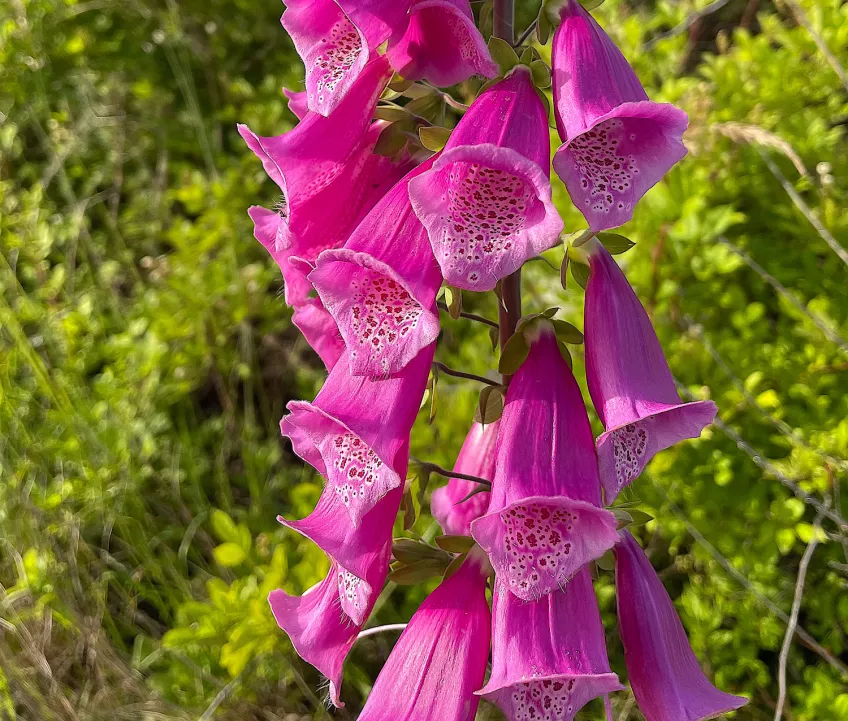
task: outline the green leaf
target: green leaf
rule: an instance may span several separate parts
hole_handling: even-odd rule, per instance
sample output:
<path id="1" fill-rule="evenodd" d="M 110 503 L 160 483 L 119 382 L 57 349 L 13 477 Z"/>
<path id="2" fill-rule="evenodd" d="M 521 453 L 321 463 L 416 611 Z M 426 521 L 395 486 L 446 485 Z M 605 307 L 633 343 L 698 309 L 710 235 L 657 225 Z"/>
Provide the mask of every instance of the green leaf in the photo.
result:
<path id="1" fill-rule="evenodd" d="M 213 509 L 210 515 L 210 519 L 212 530 L 216 537 L 225 542 L 239 543 L 240 538 L 238 528 L 234 521 L 225 511 L 218 509 Z"/>
<path id="2" fill-rule="evenodd" d="M 589 266 L 575 262 L 570 264 L 572 276 L 581 288 L 585 289 L 589 279 Z"/>
<path id="3" fill-rule="evenodd" d="M 489 0 L 480 6 L 478 26 L 480 31 L 484 38 L 488 38 L 491 37 L 493 30 L 493 3 Z"/>
<path id="4" fill-rule="evenodd" d="M 544 8 L 542 6 L 537 20 L 536 37 L 539 44 L 543 46 L 546 45 L 552 32 L 552 24 L 548 15 Z"/>
<path id="5" fill-rule="evenodd" d="M 563 290 L 567 290 L 567 278 L 569 263 L 569 256 L 567 252 L 564 255 L 564 256 L 560 270 L 560 280 L 561 286 Z"/>
<path id="6" fill-rule="evenodd" d="M 508 340 L 503 349 L 499 363 L 499 372 L 504 375 L 513 375 L 528 357 L 530 347 L 528 342 L 522 333 L 515 333 Z"/>
<path id="7" fill-rule="evenodd" d="M 408 89 L 412 85 L 414 81 L 408 80 L 404 78 L 397 73 L 395 73 L 392 78 L 388 86 L 391 90 L 402 93 Z"/>
<path id="8" fill-rule="evenodd" d="M 599 7 L 603 4 L 605 0 L 580 0 L 582 6 L 588 11 L 594 10 Z"/>
<path id="9" fill-rule="evenodd" d="M 429 127 L 421 127 L 419 130 L 419 137 L 423 146 L 427 149 L 436 152 L 441 151 L 445 146 L 452 132 L 445 128 L 437 126 L 431 126 Z"/>
<path id="10" fill-rule="evenodd" d="M 494 36 L 489 39 L 488 48 L 495 62 L 499 65 L 502 75 L 505 74 L 514 67 L 519 64 L 519 57 L 511 45 L 503 39 Z"/>
<path id="11" fill-rule="evenodd" d="M 614 233 L 602 232 L 596 234 L 599 240 L 609 252 L 610 254 L 615 255 L 621 254 L 635 246 L 634 242 L 622 235 Z"/>
<path id="12" fill-rule="evenodd" d="M 382 105 L 377 107 L 374 114 L 376 119 L 394 122 L 408 120 L 409 118 L 409 113 L 404 108 L 386 105 Z"/>
<path id="13" fill-rule="evenodd" d="M 435 542 L 438 547 L 450 553 L 467 553 L 473 547 L 475 543 L 474 539 L 468 536 L 450 535 L 444 535 L 435 537 Z"/>
<path id="14" fill-rule="evenodd" d="M 609 550 L 599 558 L 595 562 L 598 567 L 599 568 L 605 571 L 613 571 L 615 568 L 614 556 L 613 552 Z"/>
<path id="15" fill-rule="evenodd" d="M 213 549 L 213 554 L 215 559 L 218 564 L 224 567 L 233 567 L 238 565 L 244 561 L 247 557 L 243 548 L 238 543 L 228 542 L 218 546 Z"/>
<path id="16" fill-rule="evenodd" d="M 376 154 L 386 157 L 390 157 L 394 155 L 404 148 L 408 141 L 408 139 L 401 127 L 398 124 L 394 123 L 387 127 L 381 132 L 374 150 Z"/>
<path id="17" fill-rule="evenodd" d="M 392 547 L 392 555 L 398 561 L 406 565 L 413 564 L 425 560 L 430 560 L 445 563 L 448 561 L 445 551 L 422 542 L 406 538 L 398 538 L 393 540 Z"/>
<path id="18" fill-rule="evenodd" d="M 403 527 L 406 531 L 410 530 L 415 523 L 416 519 L 416 511 L 414 505 L 413 498 L 410 490 L 407 486 L 402 497 L 401 510 L 403 514 Z"/>
<path id="19" fill-rule="evenodd" d="M 448 566 L 449 562 L 439 562 L 429 559 L 425 559 L 409 565 L 405 565 L 389 573 L 388 578 L 391 581 L 399 585 L 411 585 L 421 583 L 430 579 L 441 577 Z"/>
<path id="20" fill-rule="evenodd" d="M 477 423 L 485 424 L 493 423 L 501 417 L 503 411 L 505 400 L 505 389 L 501 386 L 487 386 L 481 390 L 474 418 Z"/>
<path id="21" fill-rule="evenodd" d="M 462 294 L 461 290 L 450 286 L 445 286 L 445 299 L 450 317 L 455 320 L 459 318 L 462 311 Z"/>
<path id="22" fill-rule="evenodd" d="M 552 319 L 551 321 L 558 339 L 565 343 L 580 345 L 584 342 L 584 337 L 581 331 L 571 324 L 565 321 L 558 319 Z"/>
<path id="23" fill-rule="evenodd" d="M 565 343 L 559 340 L 557 342 L 561 355 L 568 365 L 569 369 L 573 370 L 573 362 L 570 351 Z"/>
<path id="24" fill-rule="evenodd" d="M 498 346 L 499 342 L 499 328 L 495 327 L 490 327 L 488 332 L 493 352 Z"/>
<path id="25" fill-rule="evenodd" d="M 551 71 L 547 64 L 541 60 L 536 60 L 530 63 L 530 68 L 535 86 L 539 89 L 545 89 L 551 87 Z"/>

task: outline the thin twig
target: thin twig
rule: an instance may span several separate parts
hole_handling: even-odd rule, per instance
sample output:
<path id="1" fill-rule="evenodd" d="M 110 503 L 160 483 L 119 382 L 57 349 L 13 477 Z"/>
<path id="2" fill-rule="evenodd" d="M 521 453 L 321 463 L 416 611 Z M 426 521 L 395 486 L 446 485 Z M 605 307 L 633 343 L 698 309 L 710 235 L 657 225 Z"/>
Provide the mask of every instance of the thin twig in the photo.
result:
<path id="1" fill-rule="evenodd" d="M 795 593 L 789 621 L 780 654 L 778 676 L 779 691 L 775 714 L 774 721 L 781 721 L 786 698 L 786 676 L 788 656 L 794 632 L 798 622 L 798 617 L 802 600 L 807 571 L 814 551 L 818 543 L 818 533 L 821 523 L 821 515 L 819 515 L 813 525 L 813 535 L 800 561 L 795 589 Z"/>
<path id="2" fill-rule="evenodd" d="M 453 369 L 441 362 L 434 362 L 432 365 L 440 371 L 449 376 L 471 380 L 473 380 L 488 385 L 496 387 L 501 385 L 500 383 L 481 376 L 460 371 Z"/>
<path id="3" fill-rule="evenodd" d="M 819 235 L 844 263 L 848 266 L 848 252 L 823 225 L 816 214 L 805 202 L 771 159 L 762 149 L 757 148 L 758 153 L 798 209 L 815 229 Z"/>
<path id="4" fill-rule="evenodd" d="M 650 474 L 644 474 L 652 484 L 663 496 L 673 514 L 682 523 L 689 533 L 720 565 L 764 606 L 785 623 L 789 623 L 790 619 L 788 615 L 767 596 L 761 591 L 707 540 L 689 520 L 679 507 L 671 500 L 666 491 Z M 793 632 L 798 638 L 844 677 L 848 680 L 848 667 L 822 646 L 804 628 L 796 624 Z"/>
<path id="5" fill-rule="evenodd" d="M 460 317 L 478 322 L 494 328 L 499 328 L 498 323 L 482 316 L 472 313 L 461 311 L 459 315 Z M 448 307 L 443 301 L 436 304 L 440 310 L 449 311 Z"/>
<path id="6" fill-rule="evenodd" d="M 649 50 L 660 41 L 673 37 L 682 33 L 689 29 L 693 24 L 704 17 L 717 11 L 724 7 L 730 0 L 717 0 L 698 11 L 694 12 L 689 15 L 680 23 L 669 30 L 654 37 L 644 43 L 643 50 Z"/>
<path id="7" fill-rule="evenodd" d="M 385 632 L 398 631 L 403 631 L 407 625 L 406 623 L 400 623 L 398 624 L 391 624 L 369 628 L 362 631 L 358 634 L 357 639 L 358 640 L 374 635 Z"/>
<path id="8" fill-rule="evenodd" d="M 801 313 L 813 323 L 826 338 L 837 346 L 844 354 L 848 356 L 848 342 L 831 327 L 819 316 L 808 310 L 801 301 L 775 278 L 766 271 L 744 251 L 730 241 L 725 236 L 721 235 L 716 238 L 739 257 L 753 270 Z"/>
<path id="9" fill-rule="evenodd" d="M 456 478 L 476 483 L 490 488 L 492 483 L 488 480 L 477 476 L 447 470 L 433 463 L 424 461 L 410 456 L 412 461 L 420 466 L 423 470 L 435 473 L 448 478 Z"/>
<path id="10" fill-rule="evenodd" d="M 536 28 L 537 24 L 537 19 L 534 19 L 527 28 L 523 31 L 518 40 L 514 43 L 513 47 L 517 48 L 524 44 L 531 35 Z"/>

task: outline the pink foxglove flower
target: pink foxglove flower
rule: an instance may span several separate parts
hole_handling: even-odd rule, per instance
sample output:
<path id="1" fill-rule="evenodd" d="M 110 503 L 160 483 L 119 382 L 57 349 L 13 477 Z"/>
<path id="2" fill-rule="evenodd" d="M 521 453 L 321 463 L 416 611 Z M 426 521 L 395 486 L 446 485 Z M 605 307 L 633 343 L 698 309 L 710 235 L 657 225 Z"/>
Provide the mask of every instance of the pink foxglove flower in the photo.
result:
<path id="1" fill-rule="evenodd" d="M 556 122 L 563 143 L 554 155 L 553 166 L 564 182 L 574 204 L 584 215 L 593 231 L 615 227 L 628 221 L 638 200 L 687 152 L 681 140 L 688 123 L 686 113 L 672 105 L 650 102 L 636 75 L 614 43 L 577 0 L 567 0 L 561 12 L 561 23 L 554 36 L 552 49 L 553 87 Z"/>
<path id="2" fill-rule="evenodd" d="M 591 429 L 578 385 L 560 352 L 552 326 L 539 320 L 533 330 L 537 333 L 526 360 L 513 377 L 508 390 L 497 443 L 497 458 L 488 513 L 471 524 L 472 536 L 487 552 L 497 574 L 509 590 L 523 600 L 534 600 L 563 586 L 583 565 L 599 557 L 617 542 L 616 521 L 612 513 L 601 508 L 600 482 Z"/>
<path id="3" fill-rule="evenodd" d="M 493 290 L 498 280 L 515 271 L 527 260 L 555 245 L 564 225 L 552 203 L 549 176 L 549 136 L 546 111 L 538 95 L 527 67 L 518 65 L 508 76 L 481 94 L 453 131 L 442 153 L 430 170 L 410 182 L 409 193 L 414 210 L 426 228 L 436 257 L 446 281 L 456 287 L 478 291 Z"/>
<path id="4" fill-rule="evenodd" d="M 271 592 L 268 599 L 275 619 L 280 627 L 289 637 L 298 655 L 322 673 L 329 681 L 330 701 L 337 707 L 343 707 L 340 696 L 344 660 L 354 643 L 378 596 L 387 574 L 391 546 L 385 543 L 382 555 L 375 559 L 366 582 L 369 588 L 375 589 L 362 601 L 365 605 L 356 620 L 347 615 L 343 601 L 355 591 L 359 580 L 333 562 L 326 578 L 301 596 L 292 596 L 280 589 Z"/>
<path id="5" fill-rule="evenodd" d="M 490 78 L 498 76 L 498 66 L 492 59 L 482 35 L 475 24 L 469 0 L 416 0 L 410 5 L 408 25 L 402 37 L 388 46 L 387 56 L 394 69 L 407 81 L 426 80 L 439 87 L 447 87 L 464 81 L 475 74 Z"/>
<path id="6" fill-rule="evenodd" d="M 394 648 L 376 681 L 358 721 L 474 721 L 479 699 L 473 694 L 482 684 L 488 660 L 491 616 L 485 594 L 487 577 L 483 566 L 486 562 L 472 553 L 458 570 L 430 594 L 415 613 Z"/>
<path id="7" fill-rule="evenodd" d="M 281 267 L 286 284 L 286 302 L 294 306 L 304 301 L 312 289 L 302 270 L 292 266 L 288 259 L 296 255 L 312 262 L 323 249 L 340 246 L 360 218 L 409 168 L 397 168 L 386 159 L 372 153 L 383 126 L 371 123 L 376 102 L 391 74 L 387 61 L 381 57 L 370 62 L 343 103 L 339 113 L 327 119 L 311 112 L 290 132 L 274 137 L 259 137 L 242 124 L 238 130 L 252 151 L 260 158 L 267 173 L 283 192 L 283 198 L 275 214 L 255 208 L 251 210 L 256 235 Z"/>
<path id="8" fill-rule="evenodd" d="M 294 451 L 326 478 L 326 488 L 314 512 L 306 520 L 286 523 L 312 538 L 338 561 L 338 555 L 329 551 L 314 535 L 345 533 L 348 526 L 352 529 L 358 527 L 365 516 L 384 495 L 402 485 L 407 465 L 410 433 L 422 399 L 436 347 L 432 343 L 400 372 L 382 381 L 350 374 L 347 350 L 341 357 L 313 402 L 291 401 L 287 407 L 290 413 L 281 420 L 281 432 L 291 439 Z"/>
<path id="9" fill-rule="evenodd" d="M 496 580 L 493 607 L 493 639 L 492 670 L 488 683 L 479 693 L 501 708 L 509 721 L 570 721 L 583 705 L 601 695 L 624 688 L 610 669 L 601 619 L 588 569 L 584 568 L 576 574 L 563 591 L 558 590 L 537 601 L 525 602 L 515 597 L 502 582 Z"/>
<path id="10" fill-rule="evenodd" d="M 480 492 L 460 504 L 460 501 L 479 486 L 474 482 L 457 478 L 450 478 L 447 484 L 433 492 L 431 500 L 432 514 L 447 535 L 470 535 L 470 523 L 485 513 L 489 504 L 490 492 Z M 496 456 L 496 445 L 500 424 L 500 420 L 484 425 L 474 422 L 460 451 L 453 469 L 457 473 L 472 475 L 491 481 L 494 476 Z"/>
<path id="11" fill-rule="evenodd" d="M 309 278 L 330 314 L 334 317 L 347 348 L 352 374 L 383 377 L 400 371 L 426 346 L 435 341 L 439 333 L 439 320 L 435 304 L 442 278 L 423 227 L 411 208 L 408 192 L 408 181 L 430 168 L 432 159 L 412 171 L 400 182 L 395 185 L 359 224 L 343 248 L 322 252 Z"/>
<path id="12" fill-rule="evenodd" d="M 616 565 L 616 588 L 619 626 L 630 683 L 638 706 L 647 721 L 702 721 L 739 708 L 747 703 L 747 699 L 721 692 L 710 683 L 702 671 L 688 641 L 685 631 L 669 596 L 646 556 L 630 533 L 623 529 L 620 543 L 615 547 Z"/>
<path id="13" fill-rule="evenodd" d="M 361 31 L 350 19 L 335 0 L 284 0 L 286 7 L 281 19 L 282 24 L 291 37 L 305 67 L 307 101 L 309 110 L 327 117 L 338 107 L 355 84 L 379 43 L 372 45 Z"/>
<path id="14" fill-rule="evenodd" d="M 585 298 L 585 353 L 588 388 L 596 410 L 606 430 L 596 441 L 606 504 L 610 505 L 620 491 L 640 474 L 653 455 L 685 438 L 697 438 L 703 428 L 713 420 L 717 409 L 712 401 L 681 403 L 673 378 L 656 335 L 647 314 L 623 273 L 607 250 L 595 238 L 585 245 L 590 271 Z"/>

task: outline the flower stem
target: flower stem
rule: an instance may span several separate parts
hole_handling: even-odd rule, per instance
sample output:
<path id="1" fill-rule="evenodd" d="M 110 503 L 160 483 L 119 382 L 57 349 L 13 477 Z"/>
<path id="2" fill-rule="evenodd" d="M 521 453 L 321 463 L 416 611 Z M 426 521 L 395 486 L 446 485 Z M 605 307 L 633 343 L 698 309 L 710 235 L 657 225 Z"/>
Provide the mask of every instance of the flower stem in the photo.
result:
<path id="1" fill-rule="evenodd" d="M 447 478 L 455 478 L 472 482 L 490 488 L 491 486 L 491 481 L 477 476 L 447 470 L 441 467 L 436 464 L 424 461 L 411 456 L 410 459 L 423 470 L 440 475 Z"/>
<path id="2" fill-rule="evenodd" d="M 521 316 L 521 273 L 519 269 L 501 281 L 501 302 L 499 306 L 499 322 L 500 332 L 499 336 L 501 351 L 512 335 Z M 493 34 L 511 45 L 514 43 L 514 0 L 494 0 L 493 9 Z M 504 383 L 508 383 L 509 377 L 504 377 Z"/>
<path id="3" fill-rule="evenodd" d="M 475 381 L 488 385 L 497 387 L 501 384 L 497 382 L 481 376 L 456 370 L 448 366 L 441 362 L 434 362 L 433 366 L 446 375 Z"/>

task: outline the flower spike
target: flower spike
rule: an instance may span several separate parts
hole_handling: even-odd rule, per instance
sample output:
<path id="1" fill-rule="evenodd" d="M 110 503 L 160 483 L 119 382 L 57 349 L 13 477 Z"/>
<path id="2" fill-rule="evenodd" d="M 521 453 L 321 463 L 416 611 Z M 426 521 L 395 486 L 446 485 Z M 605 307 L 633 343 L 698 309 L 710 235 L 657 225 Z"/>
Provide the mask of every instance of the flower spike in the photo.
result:
<path id="1" fill-rule="evenodd" d="M 471 523 L 472 536 L 487 552 L 496 572 L 512 593 L 528 602 L 562 587 L 584 564 L 601 556 L 617 541 L 616 520 L 612 513 L 601 508 L 600 482 L 591 429 L 578 385 L 561 354 L 552 326 L 547 321 L 539 321 L 533 329 L 538 335 L 532 342 L 527 359 L 513 377 L 508 390 L 497 443 L 497 459 L 488 514 Z"/>
<path id="2" fill-rule="evenodd" d="M 549 176 L 549 136 L 546 111 L 538 95 L 527 67 L 518 65 L 510 74 L 480 95 L 452 133 L 442 153 L 431 169 L 410 182 L 409 193 L 413 208 L 427 230 L 434 253 L 446 281 L 456 287 L 477 291 L 492 290 L 500 279 L 520 268 L 524 262 L 556 244 L 563 224 L 552 203 Z"/>
<path id="3" fill-rule="evenodd" d="M 609 253 L 596 238 L 584 246 L 590 269 L 585 298 L 584 321 L 586 369 L 588 388 L 595 408 L 606 430 L 596 441 L 606 504 L 611 504 L 621 490 L 636 478 L 656 453 L 686 438 L 697 438 L 705 426 L 712 422 L 717 410 L 713 401 L 682 403 L 663 352 L 647 314 L 623 273 Z"/>
<path id="4" fill-rule="evenodd" d="M 486 513 L 491 495 L 488 491 L 480 492 L 465 501 L 459 502 L 478 487 L 476 483 L 458 478 L 450 478 L 447 484 L 433 492 L 431 500 L 432 514 L 447 535 L 471 535 L 470 522 Z M 460 451 L 453 469 L 457 473 L 472 475 L 488 480 L 493 479 L 496 459 L 496 445 L 500 424 L 500 420 L 484 425 L 474 422 Z"/>
<path id="5" fill-rule="evenodd" d="M 454 574 L 442 582 L 419 607 L 399 639 L 377 679 L 358 721 L 474 721 L 479 699 L 473 694 L 482 684 L 488 659 L 491 616 L 485 594 L 487 577 L 485 558 L 472 552 Z"/>
<path id="6" fill-rule="evenodd" d="M 747 699 L 722 692 L 713 686 L 704 675 L 692 650 L 670 597 L 640 546 L 628 531 L 622 529 L 620 543 L 615 547 L 616 567 L 616 588 L 619 626 L 630 683 L 638 706 L 647 721 L 702 721 L 739 708 L 747 703 Z"/>
<path id="7" fill-rule="evenodd" d="M 400 371 L 426 346 L 436 340 L 439 332 L 439 318 L 435 308 L 436 298 L 442 279 L 424 228 L 413 212 L 409 201 L 408 186 L 411 179 L 428 170 L 433 162 L 429 160 L 411 172 L 388 192 L 357 227 L 342 249 L 323 251 L 309 277 L 325 306 L 334 319 L 349 351 L 351 374 L 383 377 Z"/>
<path id="8" fill-rule="evenodd" d="M 537 601 L 525 602 L 517 599 L 502 582 L 496 581 L 494 593 L 492 671 L 488 683 L 478 693 L 501 708 L 509 721 L 571 721 L 580 708 L 599 695 L 623 689 L 617 677 L 610 669 L 601 619 L 588 569 L 584 568 L 575 575 L 564 591 L 558 590 Z"/>
<path id="9" fill-rule="evenodd" d="M 553 89 L 557 127 L 563 143 L 554 155 L 553 166 L 565 184 L 573 202 L 586 218 L 593 232 L 618 226 L 628 221 L 638 200 L 687 152 L 681 138 L 688 125 L 686 113 L 672 105 L 651 102 L 631 67 L 610 38 L 577 0 L 567 0 L 561 11 L 561 22 L 554 36 L 552 49 Z"/>

